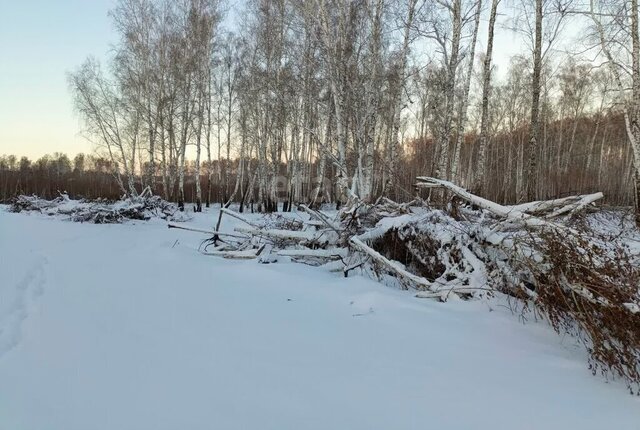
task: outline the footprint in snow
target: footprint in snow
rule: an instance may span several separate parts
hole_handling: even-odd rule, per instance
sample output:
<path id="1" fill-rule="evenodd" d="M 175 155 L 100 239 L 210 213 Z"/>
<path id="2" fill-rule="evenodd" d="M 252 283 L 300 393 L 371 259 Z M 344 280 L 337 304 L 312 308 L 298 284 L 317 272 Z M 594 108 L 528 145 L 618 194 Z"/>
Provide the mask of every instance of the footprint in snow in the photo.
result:
<path id="1" fill-rule="evenodd" d="M 44 290 L 45 277 L 44 266 L 47 262 L 45 258 L 40 258 L 31 269 L 27 273 L 22 280 L 15 285 L 13 302 L 4 314 L 0 314 L 0 357 L 18 345 L 22 337 L 21 328 L 23 322 L 28 316 L 30 310 Z"/>

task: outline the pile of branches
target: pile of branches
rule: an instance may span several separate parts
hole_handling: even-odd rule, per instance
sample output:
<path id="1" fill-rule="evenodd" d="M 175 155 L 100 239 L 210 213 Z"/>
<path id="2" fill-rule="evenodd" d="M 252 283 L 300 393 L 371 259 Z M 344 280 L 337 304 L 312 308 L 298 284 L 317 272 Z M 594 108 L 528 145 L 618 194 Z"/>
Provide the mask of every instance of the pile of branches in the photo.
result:
<path id="1" fill-rule="evenodd" d="M 61 193 L 59 197 L 52 200 L 46 200 L 33 196 L 20 195 L 13 199 L 8 209 L 11 212 L 36 212 L 51 216 L 62 216 L 66 219 L 76 222 L 87 222 L 99 224 L 114 223 L 120 223 L 130 220 L 148 220 L 152 218 L 158 218 L 166 220 L 181 221 L 186 220 L 175 214 L 181 214 L 175 204 L 167 202 L 158 196 L 151 195 L 149 188 L 139 195 L 116 201 L 110 201 L 101 199 L 95 200 L 73 200 L 65 193 Z"/>
<path id="2" fill-rule="evenodd" d="M 438 189 L 437 193 L 451 196 L 447 209 L 437 209 L 421 199 L 402 204 L 383 198 L 371 205 L 354 199 L 339 212 L 333 215 L 301 205 L 298 210 L 308 215 L 304 221 L 269 217 L 258 220 L 249 219 L 228 209 L 222 209 L 216 229 L 203 244 L 202 252 L 227 258 L 254 258 L 266 264 L 284 258 L 341 272 L 346 276 L 356 269 L 385 283 L 416 291 L 416 296 L 440 300 L 481 298 L 500 293 L 515 299 L 520 311 L 532 312 L 546 320 L 560 333 L 570 333 L 583 342 L 590 353 L 590 368 L 607 376 L 624 378 L 632 392 L 640 387 L 640 261 L 638 250 L 631 250 L 620 236 L 613 238 L 607 230 L 591 226 L 585 213 L 602 197 L 601 193 L 509 206 L 504 206 L 475 195 L 450 182 L 428 177 L 418 177 L 417 188 Z M 243 224 L 232 233 L 221 233 L 222 216 L 233 217 Z"/>
<path id="3" fill-rule="evenodd" d="M 517 298 L 525 310 L 530 310 L 549 322 L 558 333 L 569 333 L 582 341 L 590 353 L 589 366 L 593 373 L 623 378 L 632 393 L 640 388 L 640 258 L 637 250 L 631 250 L 628 241 L 619 240 L 608 232 L 590 224 L 580 211 L 603 196 L 598 194 L 505 207 L 473 195 L 450 183 L 430 178 L 417 178 L 422 187 L 444 187 L 458 197 L 490 213 L 494 219 L 487 230 L 477 230 L 475 252 L 486 264 L 491 282 L 491 288 Z"/>
<path id="4" fill-rule="evenodd" d="M 590 367 L 594 374 L 599 372 L 605 375 L 610 372 L 635 384 L 636 392 L 640 376 L 640 298 L 639 292 L 640 280 L 640 261 L 623 244 L 606 242 L 596 235 L 576 235 L 569 231 L 557 231 L 543 230 L 535 237 L 523 240 L 524 246 L 528 246 L 540 256 L 541 263 L 535 265 L 520 252 L 517 259 L 512 257 L 513 267 L 530 277 L 534 310 L 547 319 L 557 332 L 566 332 L 574 335 L 583 341 L 590 353 Z"/>

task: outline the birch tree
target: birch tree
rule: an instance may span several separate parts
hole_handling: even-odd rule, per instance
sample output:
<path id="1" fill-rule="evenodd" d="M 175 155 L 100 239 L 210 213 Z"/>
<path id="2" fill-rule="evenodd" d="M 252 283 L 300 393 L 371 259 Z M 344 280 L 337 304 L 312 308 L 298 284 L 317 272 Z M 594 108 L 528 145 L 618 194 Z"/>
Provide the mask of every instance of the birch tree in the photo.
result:
<path id="1" fill-rule="evenodd" d="M 113 167 L 113 173 L 122 192 L 127 195 L 137 195 L 135 184 L 135 162 L 140 126 L 140 114 L 128 101 L 122 91 L 122 87 L 116 82 L 111 81 L 104 76 L 98 62 L 90 58 L 76 71 L 69 75 L 69 81 L 74 98 L 76 109 L 82 120 L 89 138 L 100 148 L 104 149 L 108 155 Z"/>
<path id="2" fill-rule="evenodd" d="M 638 0 L 606 2 L 595 0 L 590 0 L 589 15 L 594 25 L 596 34 L 606 63 L 611 71 L 618 93 L 622 100 L 622 107 L 627 137 L 633 155 L 634 175 L 634 201 L 636 217 L 636 224 L 640 225 L 640 40 L 638 24 Z M 631 94 L 626 90 L 631 86 Z"/>
<path id="3" fill-rule="evenodd" d="M 401 48 L 397 55 L 397 59 L 391 66 L 390 98 L 393 111 L 391 131 L 392 135 L 387 153 L 387 157 L 385 161 L 388 178 L 384 183 L 384 193 L 393 188 L 395 179 L 398 174 L 398 159 L 400 143 L 399 139 L 400 125 L 403 107 L 403 99 L 402 95 L 406 80 L 406 73 L 408 57 L 413 36 L 413 29 L 418 7 L 418 0 L 407 0 L 406 5 L 406 10 L 400 10 L 401 21 L 404 28 Z"/>
<path id="4" fill-rule="evenodd" d="M 520 23 L 531 47 L 533 72 L 531 83 L 531 100 L 529 136 L 525 151 L 525 166 L 518 173 L 524 184 L 519 193 L 519 200 L 535 200 L 538 192 L 538 155 L 541 136 L 540 112 L 541 108 L 540 102 L 543 89 L 543 64 L 561 32 L 569 11 L 569 7 L 573 0 L 534 0 L 533 4 L 528 0 L 521 1 L 523 19 Z M 529 18 L 532 14 L 534 18 L 532 23 Z M 533 11 L 529 8 L 533 7 Z"/>
<path id="5" fill-rule="evenodd" d="M 478 155 L 473 177 L 472 189 L 481 192 L 486 176 L 486 152 L 488 144 L 489 134 L 489 101 L 491 90 L 491 84 L 492 64 L 495 22 L 496 22 L 497 10 L 500 0 L 492 0 L 488 26 L 487 45 L 483 62 L 482 83 L 481 120 L 479 140 L 478 141 Z"/>
<path id="6" fill-rule="evenodd" d="M 467 68 L 463 84 L 461 100 L 459 102 L 459 106 L 455 145 L 454 150 L 454 157 L 451 170 L 451 178 L 460 182 L 459 174 L 461 150 L 464 139 L 467 120 L 469 100 L 469 94 L 475 59 L 475 51 L 482 7 L 482 0 L 477 0 L 474 13 L 472 35 L 472 39 L 469 45 L 467 56 Z"/>

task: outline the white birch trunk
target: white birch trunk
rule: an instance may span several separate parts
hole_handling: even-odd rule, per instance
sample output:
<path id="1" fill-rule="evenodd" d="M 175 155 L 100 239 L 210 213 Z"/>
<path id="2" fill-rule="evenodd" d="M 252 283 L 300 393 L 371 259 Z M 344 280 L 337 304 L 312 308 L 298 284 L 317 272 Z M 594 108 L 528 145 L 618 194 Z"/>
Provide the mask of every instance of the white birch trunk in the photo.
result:
<path id="1" fill-rule="evenodd" d="M 451 126 L 453 119 L 455 96 L 456 78 L 460 45 L 462 27 L 461 6 L 461 0 L 453 0 L 453 4 L 451 9 L 452 25 L 452 37 L 450 53 L 447 66 L 445 85 L 445 99 L 444 114 L 439 130 L 436 145 L 437 143 L 439 155 L 435 174 L 437 178 L 447 179 L 449 171 L 449 157 L 451 130 Z"/>
<path id="2" fill-rule="evenodd" d="M 466 77 L 464 82 L 462 99 L 460 105 L 458 123 L 454 153 L 454 157 L 451 170 L 451 178 L 455 181 L 460 182 L 459 173 L 461 150 L 464 140 L 468 109 L 469 97 L 469 93 L 475 58 L 475 52 L 478 32 L 482 5 L 482 0 L 477 0 L 473 34 L 470 46 L 469 59 Z"/>
<path id="3" fill-rule="evenodd" d="M 472 189 L 475 191 L 481 191 L 484 185 L 486 176 L 486 154 L 489 136 L 489 101 L 491 89 L 491 79 L 494 31 L 498 5 L 501 0 L 492 0 L 488 31 L 487 51 L 486 52 L 483 65 L 483 80 L 482 95 L 481 118 L 478 155 L 478 160 L 473 177 L 473 184 Z"/>

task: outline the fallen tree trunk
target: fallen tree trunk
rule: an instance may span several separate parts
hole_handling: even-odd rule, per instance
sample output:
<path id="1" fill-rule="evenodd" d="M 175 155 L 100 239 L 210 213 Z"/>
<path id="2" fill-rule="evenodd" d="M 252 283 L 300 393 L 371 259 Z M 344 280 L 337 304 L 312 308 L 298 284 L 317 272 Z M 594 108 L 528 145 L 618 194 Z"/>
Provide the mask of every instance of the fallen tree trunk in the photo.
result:
<path id="1" fill-rule="evenodd" d="M 251 226 L 252 227 L 257 228 L 258 226 L 243 216 L 227 208 L 221 208 L 220 210 L 221 214 L 223 213 L 228 215 L 241 221 Z M 219 229 L 220 223 L 219 221 L 218 225 L 218 229 Z"/>
<path id="2" fill-rule="evenodd" d="M 239 250 L 217 251 L 208 251 L 203 253 L 206 255 L 219 256 L 224 258 L 231 259 L 254 259 L 258 257 L 257 250 L 255 249 L 250 249 L 248 250 Z"/>
<path id="3" fill-rule="evenodd" d="M 568 229 L 565 226 L 542 219 L 514 209 L 508 206 L 504 206 L 473 194 L 456 185 L 451 182 L 429 177 L 418 177 L 417 187 L 422 188 L 445 188 L 460 198 L 470 203 L 508 220 L 520 222 L 529 227 L 548 227 L 561 230 Z"/>
<path id="4" fill-rule="evenodd" d="M 312 217 L 315 218 L 331 229 L 337 233 L 341 233 L 342 229 L 339 224 L 329 219 L 326 215 L 319 211 L 314 210 L 305 205 L 302 204 L 298 206 L 301 209 Z"/>
<path id="5" fill-rule="evenodd" d="M 277 251 L 278 256 L 296 257 L 305 258 L 335 259 L 341 259 L 347 257 L 348 253 L 348 249 L 344 248 L 336 248 L 327 250 L 323 249 L 286 249 Z"/>
<path id="6" fill-rule="evenodd" d="M 317 236 L 314 232 L 304 231 L 296 231 L 276 229 L 247 228 L 241 227 L 236 227 L 234 230 L 241 233 L 245 233 L 249 235 L 265 237 L 273 239 L 294 241 L 297 242 L 317 242 Z"/>
<path id="7" fill-rule="evenodd" d="M 350 240 L 350 244 L 354 246 L 358 251 L 362 252 L 371 258 L 385 269 L 396 275 L 401 279 L 417 289 L 432 290 L 434 285 L 425 278 L 413 274 L 408 271 L 397 262 L 388 259 L 364 243 L 357 237 L 352 237 Z M 434 294 L 439 294 L 438 298 L 443 301 L 445 301 L 448 292 L 441 292 L 433 291 Z"/>
<path id="8" fill-rule="evenodd" d="M 242 239 L 247 239 L 250 237 L 246 235 L 235 234 L 231 233 L 226 233 L 215 230 L 207 230 L 188 227 L 180 226 L 172 224 L 168 224 L 168 229 L 179 229 L 189 231 L 202 233 L 209 234 L 213 236 L 217 235 L 218 236 L 224 236 Z"/>
<path id="9" fill-rule="evenodd" d="M 551 218 L 570 211 L 579 210 L 592 203 L 603 198 L 604 196 L 602 192 L 592 194 L 571 196 L 563 198 L 541 201 L 530 202 L 518 205 L 506 206 L 512 210 L 519 212 L 524 212 L 533 215 L 546 215 L 547 218 Z"/>
<path id="10" fill-rule="evenodd" d="M 569 204 L 563 207 L 559 208 L 550 214 L 545 217 L 550 218 L 556 217 L 562 215 L 566 213 L 574 213 L 584 208 L 598 200 L 604 197 L 602 193 L 596 193 L 589 195 L 581 196 L 581 198 L 573 204 Z"/>

